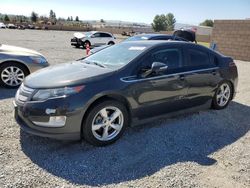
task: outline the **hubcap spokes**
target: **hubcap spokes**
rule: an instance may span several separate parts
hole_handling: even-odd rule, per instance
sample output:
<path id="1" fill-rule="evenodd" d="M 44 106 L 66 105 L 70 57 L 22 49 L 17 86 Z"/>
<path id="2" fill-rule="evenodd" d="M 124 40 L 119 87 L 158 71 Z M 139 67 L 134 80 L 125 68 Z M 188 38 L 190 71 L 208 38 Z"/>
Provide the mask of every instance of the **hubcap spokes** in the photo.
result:
<path id="1" fill-rule="evenodd" d="M 222 84 L 219 89 L 217 96 L 217 101 L 218 105 L 222 107 L 222 106 L 226 105 L 230 98 L 230 93 L 231 95 L 230 90 L 230 88 L 228 84 Z"/>
<path id="2" fill-rule="evenodd" d="M 11 67 L 7 67 L 2 71 L 1 76 L 2 81 L 6 84 L 10 86 L 17 86 L 21 84 L 24 79 L 25 76 L 23 71 L 19 68 L 18 67 L 10 66 Z"/>
<path id="3" fill-rule="evenodd" d="M 122 113 L 118 108 L 114 107 L 105 107 L 97 113 L 93 120 L 92 125 L 92 132 L 96 139 L 103 141 L 107 141 L 112 139 L 116 137 L 119 133 L 121 130 L 123 126 L 124 118 Z"/>

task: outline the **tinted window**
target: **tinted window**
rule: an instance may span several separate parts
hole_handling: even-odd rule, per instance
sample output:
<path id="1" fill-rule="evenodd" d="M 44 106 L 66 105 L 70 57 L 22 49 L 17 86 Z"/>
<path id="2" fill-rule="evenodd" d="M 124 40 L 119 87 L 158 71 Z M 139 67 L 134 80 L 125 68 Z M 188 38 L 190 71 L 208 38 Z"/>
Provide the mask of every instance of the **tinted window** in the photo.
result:
<path id="1" fill-rule="evenodd" d="M 194 49 L 188 49 L 188 53 L 189 61 L 187 65 L 187 66 L 194 67 L 205 67 L 211 65 L 209 57 L 209 54 L 203 51 L 198 50 Z"/>
<path id="2" fill-rule="evenodd" d="M 161 50 L 156 52 L 152 54 L 152 61 L 155 62 L 161 62 L 167 65 L 168 67 L 168 69 L 172 69 L 177 68 L 181 66 L 181 54 L 179 50 L 177 49 L 164 49 L 166 50 Z"/>
<path id="3" fill-rule="evenodd" d="M 176 48 L 161 48 L 159 49 L 154 51 L 150 53 L 141 60 L 142 63 L 139 69 L 139 71 L 146 69 L 150 69 L 152 65 L 153 62 L 160 62 L 166 64 L 168 67 L 166 73 L 171 73 L 178 72 L 179 68 L 182 67 L 182 54 L 180 49 Z"/>
<path id="4" fill-rule="evenodd" d="M 92 36 L 97 37 L 101 37 L 101 34 L 100 33 L 96 33 Z"/>
<path id="5" fill-rule="evenodd" d="M 111 37 L 111 35 L 106 33 L 101 33 L 101 37 Z"/>

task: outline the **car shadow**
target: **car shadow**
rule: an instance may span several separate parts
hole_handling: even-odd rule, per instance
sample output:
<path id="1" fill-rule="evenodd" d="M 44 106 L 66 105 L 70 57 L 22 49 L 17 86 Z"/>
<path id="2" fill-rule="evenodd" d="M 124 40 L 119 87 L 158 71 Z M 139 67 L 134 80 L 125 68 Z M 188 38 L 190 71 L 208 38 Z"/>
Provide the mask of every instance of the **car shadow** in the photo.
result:
<path id="1" fill-rule="evenodd" d="M 0 86 L 0 100 L 5 99 L 11 98 L 15 97 L 15 96 L 17 89 L 10 89 L 4 88 Z"/>
<path id="2" fill-rule="evenodd" d="M 20 141 L 23 152 L 36 164 L 41 168 L 54 175 L 64 179 L 74 184 L 96 186 L 113 184 L 142 178 L 150 175 L 158 171 L 162 168 L 181 162 L 195 162 L 201 165 L 212 165 L 217 161 L 209 156 L 209 155 L 236 141 L 247 133 L 250 128 L 250 107 L 233 101 L 225 110 L 217 111 L 211 110 L 199 112 L 170 119 L 162 119 L 143 126 L 128 128 L 125 135 L 120 140 L 114 144 L 106 147 L 94 147 L 84 142 L 63 142 L 29 135 L 21 131 Z"/>

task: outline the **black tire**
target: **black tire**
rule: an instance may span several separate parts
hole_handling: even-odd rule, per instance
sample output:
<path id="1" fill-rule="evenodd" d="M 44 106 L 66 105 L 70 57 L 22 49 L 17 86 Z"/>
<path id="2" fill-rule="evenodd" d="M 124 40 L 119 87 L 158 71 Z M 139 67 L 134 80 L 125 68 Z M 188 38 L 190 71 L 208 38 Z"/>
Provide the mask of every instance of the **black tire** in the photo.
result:
<path id="1" fill-rule="evenodd" d="M 82 126 L 82 134 L 84 139 L 89 143 L 95 146 L 105 146 L 113 143 L 121 137 L 125 130 L 128 125 L 129 121 L 129 117 L 128 112 L 125 106 L 121 103 L 117 101 L 113 100 L 109 100 L 99 103 L 91 108 L 88 112 Z M 121 112 L 123 116 L 123 125 L 118 134 L 113 138 L 107 141 L 102 141 L 96 138 L 93 133 L 92 130 L 92 123 L 94 120 L 96 116 L 103 108 L 107 108 L 109 107 L 112 106 L 119 109 Z M 103 130 L 104 132 L 104 127 Z"/>
<path id="2" fill-rule="evenodd" d="M 14 62 L 9 62 L 7 63 L 2 64 L 4 65 L 0 65 L 0 85 L 1 85 L 7 88 L 18 88 L 21 84 L 21 83 L 18 85 L 12 86 L 5 83 L 2 78 L 2 72 L 8 67 L 15 67 L 19 68 L 23 73 L 25 78 L 28 74 L 29 76 L 29 71 L 25 66 L 20 63 Z"/>
<path id="3" fill-rule="evenodd" d="M 212 108 L 217 110 L 221 110 L 227 107 L 232 99 L 233 93 L 233 88 L 231 83 L 227 81 L 222 81 L 224 82 L 221 82 L 218 86 L 213 98 L 212 103 Z M 229 96 L 229 98 L 226 102 L 225 100 L 225 104 L 221 105 L 219 104 L 218 97 L 219 96 L 222 85 L 228 86 L 230 91 Z"/>
<path id="4" fill-rule="evenodd" d="M 80 46 L 81 45 L 77 44 L 76 43 L 75 48 L 80 48 Z"/>
<path id="5" fill-rule="evenodd" d="M 88 43 L 89 47 L 91 47 L 91 43 L 88 41 L 84 41 L 86 42 L 82 43 L 83 48 L 84 48 L 85 50 Z"/>
<path id="6" fill-rule="evenodd" d="M 112 41 L 111 41 L 107 44 L 109 45 L 113 45 L 116 44 Z"/>

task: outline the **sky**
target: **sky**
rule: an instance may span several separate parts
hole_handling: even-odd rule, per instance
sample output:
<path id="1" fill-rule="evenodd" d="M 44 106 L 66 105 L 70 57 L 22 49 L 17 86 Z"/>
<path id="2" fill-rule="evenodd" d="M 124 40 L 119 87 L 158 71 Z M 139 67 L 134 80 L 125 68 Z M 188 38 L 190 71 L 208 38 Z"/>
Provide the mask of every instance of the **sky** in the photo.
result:
<path id="1" fill-rule="evenodd" d="M 173 13 L 178 23 L 193 24 L 198 24 L 207 19 L 243 19 L 250 18 L 250 0 L 177 0 L 104 0 L 0 0 L 0 13 L 5 14 L 15 14 L 29 16 L 33 10 L 40 15 L 49 15 L 50 8 L 56 13 L 57 17 L 67 18 L 69 15 L 74 17 L 79 16 L 80 20 L 98 20 L 102 19 L 107 20 L 116 20 L 136 22 L 146 23 L 148 24 L 152 23 L 153 19 L 156 14 L 166 14 L 170 12 Z"/>

